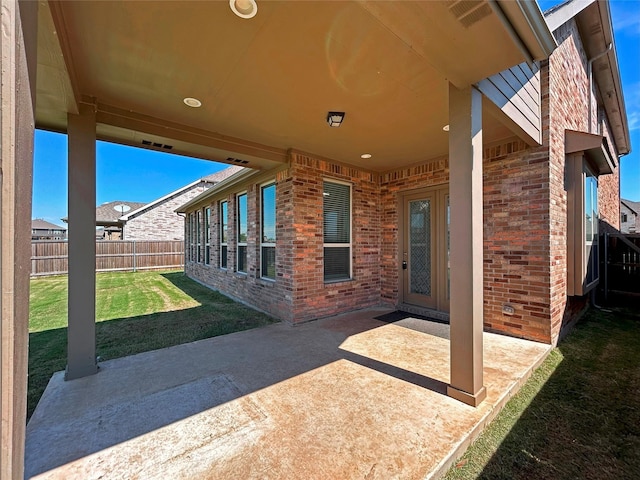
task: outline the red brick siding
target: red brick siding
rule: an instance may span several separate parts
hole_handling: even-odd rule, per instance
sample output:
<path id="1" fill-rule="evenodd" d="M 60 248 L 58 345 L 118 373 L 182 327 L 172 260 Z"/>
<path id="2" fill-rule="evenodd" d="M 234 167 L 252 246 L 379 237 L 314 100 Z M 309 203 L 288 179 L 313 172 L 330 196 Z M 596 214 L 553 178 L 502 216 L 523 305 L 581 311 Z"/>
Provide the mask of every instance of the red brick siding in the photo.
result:
<path id="1" fill-rule="evenodd" d="M 194 262 L 186 262 L 186 273 L 191 277 L 237 299 L 245 302 L 284 320 L 293 321 L 292 312 L 291 293 L 292 263 L 288 261 L 288 241 L 287 236 L 291 233 L 281 221 L 282 217 L 287 218 L 293 202 L 287 202 L 287 190 L 290 183 L 285 173 L 281 172 L 277 175 L 276 191 L 277 195 L 276 209 L 278 221 L 276 227 L 277 242 L 276 247 L 276 282 L 260 278 L 260 257 L 258 240 L 260 229 L 260 184 L 249 184 L 242 190 L 226 196 L 228 203 L 228 266 L 227 270 L 220 269 L 219 231 L 220 233 L 219 200 L 211 204 L 212 212 L 211 224 L 212 232 L 212 257 L 210 266 Z M 248 213 L 247 224 L 248 228 L 247 249 L 247 274 L 236 272 L 237 243 L 236 212 L 237 194 L 246 190 L 247 196 Z"/>
<path id="2" fill-rule="evenodd" d="M 380 218 L 378 196 L 378 180 L 377 175 L 354 168 L 300 154 L 293 154 L 291 164 L 293 179 L 293 193 L 295 208 L 293 212 L 293 229 L 295 233 L 293 242 L 294 278 L 293 322 L 301 322 L 369 306 L 380 304 Z M 325 179 L 347 182 L 351 185 L 352 205 L 352 280 L 324 284 L 323 248 L 323 183 Z"/>
<path id="3" fill-rule="evenodd" d="M 552 266 L 550 299 L 551 307 L 551 342 L 556 343 L 563 325 L 574 321 L 577 312 L 582 311 L 583 298 L 566 297 L 567 267 L 567 197 L 565 187 L 565 153 L 564 146 L 566 129 L 588 132 L 588 117 L 589 95 L 595 96 L 589 89 L 586 54 L 583 47 L 575 21 L 571 20 L 554 32 L 559 46 L 544 65 L 546 80 L 549 86 L 548 90 L 543 86 L 543 91 L 549 91 L 548 101 L 543 103 L 543 112 L 547 111 L 550 121 L 549 132 L 550 183 L 551 247 L 551 256 Z M 613 155 L 616 162 L 616 169 L 613 175 L 600 176 L 598 197 L 600 212 L 614 226 L 619 225 L 619 199 L 618 195 L 619 173 L 615 148 L 613 148 Z M 598 132 L 597 101 L 592 102 L 592 132 Z M 603 133 L 607 136 L 611 147 L 615 145 L 606 126 Z"/>
<path id="4" fill-rule="evenodd" d="M 484 317 L 485 327 L 491 330 L 545 342 L 550 340 L 549 284 L 550 280 L 549 249 L 549 203 L 548 156 L 545 148 L 529 149 L 521 140 L 494 148 L 486 148 L 483 165 L 484 203 Z M 506 315 L 501 311 L 506 303 L 515 309 L 514 315 Z"/>

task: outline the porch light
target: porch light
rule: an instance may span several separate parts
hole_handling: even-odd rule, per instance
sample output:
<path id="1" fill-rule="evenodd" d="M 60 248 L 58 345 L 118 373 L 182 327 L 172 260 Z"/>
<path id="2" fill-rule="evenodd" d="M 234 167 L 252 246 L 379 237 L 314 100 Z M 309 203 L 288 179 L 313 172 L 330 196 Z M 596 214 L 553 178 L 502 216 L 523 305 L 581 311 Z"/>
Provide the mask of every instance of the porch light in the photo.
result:
<path id="1" fill-rule="evenodd" d="M 442 127 L 443 131 L 448 132 L 449 132 L 450 128 L 450 125 L 448 124 Z"/>
<path id="2" fill-rule="evenodd" d="M 368 159 L 372 158 L 372 154 L 368 153 L 363 153 L 360 157 L 363 159 Z"/>
<path id="3" fill-rule="evenodd" d="M 257 4 L 255 0 L 230 0 L 229 4 L 232 11 L 239 17 L 244 19 L 248 19 L 252 18 L 256 15 L 257 11 Z"/>
<path id="4" fill-rule="evenodd" d="M 343 121 L 345 116 L 345 112 L 328 112 L 327 121 L 330 127 L 339 127 Z"/>
<path id="5" fill-rule="evenodd" d="M 189 97 L 183 99 L 183 101 L 186 105 L 190 107 L 195 108 L 201 107 L 202 103 L 201 101 L 195 98 Z"/>

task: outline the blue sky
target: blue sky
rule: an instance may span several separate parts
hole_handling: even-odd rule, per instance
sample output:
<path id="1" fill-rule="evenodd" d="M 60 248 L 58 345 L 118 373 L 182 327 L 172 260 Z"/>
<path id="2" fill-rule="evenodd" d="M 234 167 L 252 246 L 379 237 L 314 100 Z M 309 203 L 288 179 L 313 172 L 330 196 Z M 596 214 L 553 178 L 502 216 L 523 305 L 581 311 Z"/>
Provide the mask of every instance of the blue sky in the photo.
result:
<path id="1" fill-rule="evenodd" d="M 127 201 L 150 202 L 199 178 L 223 169 L 227 165 L 136 148 L 98 142 L 97 149 L 97 205 L 111 201 Z M 640 202 L 640 0 L 611 0 L 611 8 L 615 39 L 631 135 L 632 153 L 621 159 L 621 197 Z M 65 135 L 41 131 L 37 131 L 35 141 L 32 218 L 42 218 L 55 224 L 62 224 L 60 218 L 67 216 L 67 144 Z M 557 0 L 544 0 L 538 2 L 544 10 L 562 2 Z"/>

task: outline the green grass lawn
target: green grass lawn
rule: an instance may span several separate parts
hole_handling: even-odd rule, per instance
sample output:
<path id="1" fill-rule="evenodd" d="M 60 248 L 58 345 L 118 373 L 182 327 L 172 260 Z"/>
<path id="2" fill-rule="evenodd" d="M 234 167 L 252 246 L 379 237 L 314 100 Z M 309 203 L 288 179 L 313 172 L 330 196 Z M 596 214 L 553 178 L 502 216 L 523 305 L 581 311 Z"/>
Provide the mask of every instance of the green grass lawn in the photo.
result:
<path id="1" fill-rule="evenodd" d="M 509 401 L 504 409 L 456 464 L 447 473 L 445 480 L 482 478 L 487 479 L 640 479 L 640 313 L 636 308 L 635 312 L 631 310 L 609 313 L 591 309 L 565 340 L 553 351 L 516 396 Z"/>
<path id="2" fill-rule="evenodd" d="M 272 318 L 240 304 L 189 279 L 181 272 L 138 272 L 98 273 L 96 281 L 96 339 L 97 355 L 106 360 L 257 327 L 274 322 Z M 31 279 L 30 309 L 28 417 L 30 417 L 52 374 L 66 368 L 67 324 L 67 275 Z"/>

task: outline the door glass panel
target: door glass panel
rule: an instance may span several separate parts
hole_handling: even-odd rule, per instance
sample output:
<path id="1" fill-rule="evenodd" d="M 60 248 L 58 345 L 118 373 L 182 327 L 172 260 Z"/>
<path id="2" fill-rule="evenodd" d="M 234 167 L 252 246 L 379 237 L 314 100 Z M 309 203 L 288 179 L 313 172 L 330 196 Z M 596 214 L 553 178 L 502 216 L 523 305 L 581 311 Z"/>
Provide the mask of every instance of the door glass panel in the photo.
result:
<path id="1" fill-rule="evenodd" d="M 425 199 L 425 200 L 409 201 L 410 229 L 409 237 L 410 273 L 410 292 L 430 296 L 431 291 L 431 200 Z"/>

